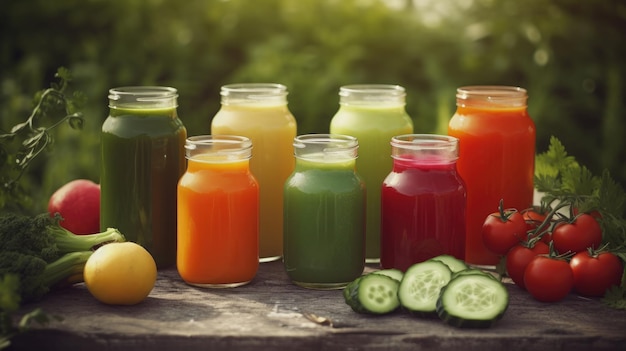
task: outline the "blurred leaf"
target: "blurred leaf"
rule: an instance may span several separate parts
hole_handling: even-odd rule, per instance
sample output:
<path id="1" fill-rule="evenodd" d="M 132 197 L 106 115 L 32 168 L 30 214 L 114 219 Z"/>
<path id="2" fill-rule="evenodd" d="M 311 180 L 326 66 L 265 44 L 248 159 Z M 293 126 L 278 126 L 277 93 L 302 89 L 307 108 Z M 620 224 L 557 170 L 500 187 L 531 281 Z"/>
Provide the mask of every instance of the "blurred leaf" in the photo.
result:
<path id="1" fill-rule="evenodd" d="M 84 124 L 84 120 L 81 114 L 76 113 L 74 114 L 69 116 L 68 122 L 73 129 L 82 129 Z"/>

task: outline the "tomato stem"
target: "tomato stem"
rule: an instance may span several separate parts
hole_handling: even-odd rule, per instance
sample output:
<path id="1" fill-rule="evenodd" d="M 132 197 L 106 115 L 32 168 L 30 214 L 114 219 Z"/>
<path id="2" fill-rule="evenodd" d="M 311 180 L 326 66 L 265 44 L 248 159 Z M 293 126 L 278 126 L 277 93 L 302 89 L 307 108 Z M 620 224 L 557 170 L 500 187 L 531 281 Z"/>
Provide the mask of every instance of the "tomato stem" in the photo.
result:
<path id="1" fill-rule="evenodd" d="M 500 220 L 505 223 L 505 222 L 509 221 L 509 219 L 514 213 L 519 212 L 514 208 L 510 208 L 506 209 L 505 210 L 504 205 L 502 197 L 499 202 L 498 211 Z"/>
<path id="2" fill-rule="evenodd" d="M 549 246 L 549 252 L 548 257 L 552 258 L 557 259 L 568 261 L 576 254 L 576 252 L 568 251 L 564 253 L 558 253 L 554 247 L 553 241 L 550 241 Z"/>
<path id="3" fill-rule="evenodd" d="M 544 235 L 551 232 L 556 225 L 557 224 L 563 221 L 562 219 L 554 221 L 553 218 L 557 214 L 560 209 L 564 207 L 569 205 L 569 203 L 561 202 L 553 208 L 551 210 L 537 228 L 527 232 L 527 237 L 529 237 L 528 243 L 529 247 L 533 247 L 536 242 L 542 239 Z M 542 202 L 542 208 L 544 208 L 544 204 Z M 547 207 L 550 208 L 550 206 Z"/>

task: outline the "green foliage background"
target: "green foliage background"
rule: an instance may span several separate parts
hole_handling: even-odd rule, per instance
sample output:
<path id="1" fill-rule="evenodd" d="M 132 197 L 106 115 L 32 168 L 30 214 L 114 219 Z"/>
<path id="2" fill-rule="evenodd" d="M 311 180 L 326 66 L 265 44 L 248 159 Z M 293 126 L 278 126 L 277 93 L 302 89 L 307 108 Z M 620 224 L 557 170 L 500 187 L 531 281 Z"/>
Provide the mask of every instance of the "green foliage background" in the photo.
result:
<path id="1" fill-rule="evenodd" d="M 246 82 L 276 82 L 289 86 L 289 105 L 298 122 L 299 134 L 328 131 L 329 122 L 338 107 L 338 90 L 341 85 L 360 83 L 402 84 L 407 90 L 407 110 L 414 120 L 416 133 L 446 133 L 446 126 L 455 109 L 455 88 L 465 85 L 499 84 L 525 87 L 529 93 L 529 111 L 538 128 L 538 153 L 546 149 L 551 135 L 557 136 L 573 156 L 598 175 L 604 167 L 622 184 L 626 184 L 626 107 L 626 47 L 623 40 L 626 27 L 626 3 L 620 0 L 538 0 L 510 1 L 506 0 L 390 1 L 394 6 L 372 0 L 3 0 L 0 13 L 0 128 L 5 131 L 28 117 L 34 93 L 48 86 L 59 66 L 69 67 L 75 78 L 71 85 L 88 96 L 83 132 L 59 127 L 52 151 L 33 166 L 24 182 L 33 197 L 27 211 L 44 212 L 48 197 L 61 185 L 75 178 L 99 179 L 99 130 L 108 112 L 107 89 L 128 85 L 167 85 L 179 89 L 179 113 L 190 135 L 208 134 L 211 118 L 219 108 L 219 89 L 223 84 Z"/>

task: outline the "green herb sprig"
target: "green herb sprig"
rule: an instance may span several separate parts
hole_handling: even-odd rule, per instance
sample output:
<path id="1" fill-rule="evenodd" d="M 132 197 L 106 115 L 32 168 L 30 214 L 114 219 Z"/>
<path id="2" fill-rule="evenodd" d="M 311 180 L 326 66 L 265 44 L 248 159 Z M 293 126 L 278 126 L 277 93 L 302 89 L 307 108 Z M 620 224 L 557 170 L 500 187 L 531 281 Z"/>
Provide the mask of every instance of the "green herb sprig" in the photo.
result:
<path id="1" fill-rule="evenodd" d="M 69 87 L 72 77 L 68 69 L 62 67 L 57 70 L 55 77 L 59 81 L 51 83 L 51 87 L 35 93 L 35 106 L 26 120 L 12 127 L 8 132 L 0 131 L 0 209 L 8 202 L 20 203 L 25 195 L 19 184 L 20 179 L 35 159 L 55 141 L 50 131 L 67 122 L 72 129 L 82 129 L 84 121 L 81 109 L 86 104 L 86 98 L 83 93 L 76 91 L 70 94 Z M 39 124 L 45 119 L 54 121 L 51 125 L 44 127 Z"/>

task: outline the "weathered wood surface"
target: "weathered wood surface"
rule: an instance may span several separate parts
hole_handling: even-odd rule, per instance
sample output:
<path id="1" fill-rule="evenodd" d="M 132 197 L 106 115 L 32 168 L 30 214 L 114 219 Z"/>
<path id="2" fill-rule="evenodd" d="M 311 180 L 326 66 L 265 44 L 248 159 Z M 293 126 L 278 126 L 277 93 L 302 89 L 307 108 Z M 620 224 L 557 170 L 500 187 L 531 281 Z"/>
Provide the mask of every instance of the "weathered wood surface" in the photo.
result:
<path id="1" fill-rule="evenodd" d="M 40 306 L 46 312 L 63 318 L 44 327 L 35 326 L 32 330 L 15 338 L 12 349 L 21 350 L 249 350 L 271 349 L 326 350 L 508 350 L 626 350 L 626 312 L 605 307 L 597 300 L 584 299 L 572 294 L 563 302 L 546 304 L 538 302 L 512 284 L 507 284 L 510 294 L 510 305 L 504 317 L 493 328 L 482 330 L 466 330 L 447 326 L 436 318 L 420 318 L 401 311 L 385 316 L 362 315 L 355 313 L 345 304 L 340 290 L 328 291 L 308 290 L 292 285 L 284 272 L 282 262 L 262 263 L 257 276 L 249 285 L 231 289 L 206 290 L 185 285 L 174 269 L 161 271 L 154 289 L 146 301 L 134 306 L 109 306 L 97 302 L 82 284 L 50 294 L 41 302 L 24 306 L 24 313 Z M 331 321 L 333 323 L 316 323 L 304 317 L 308 312 Z"/>

